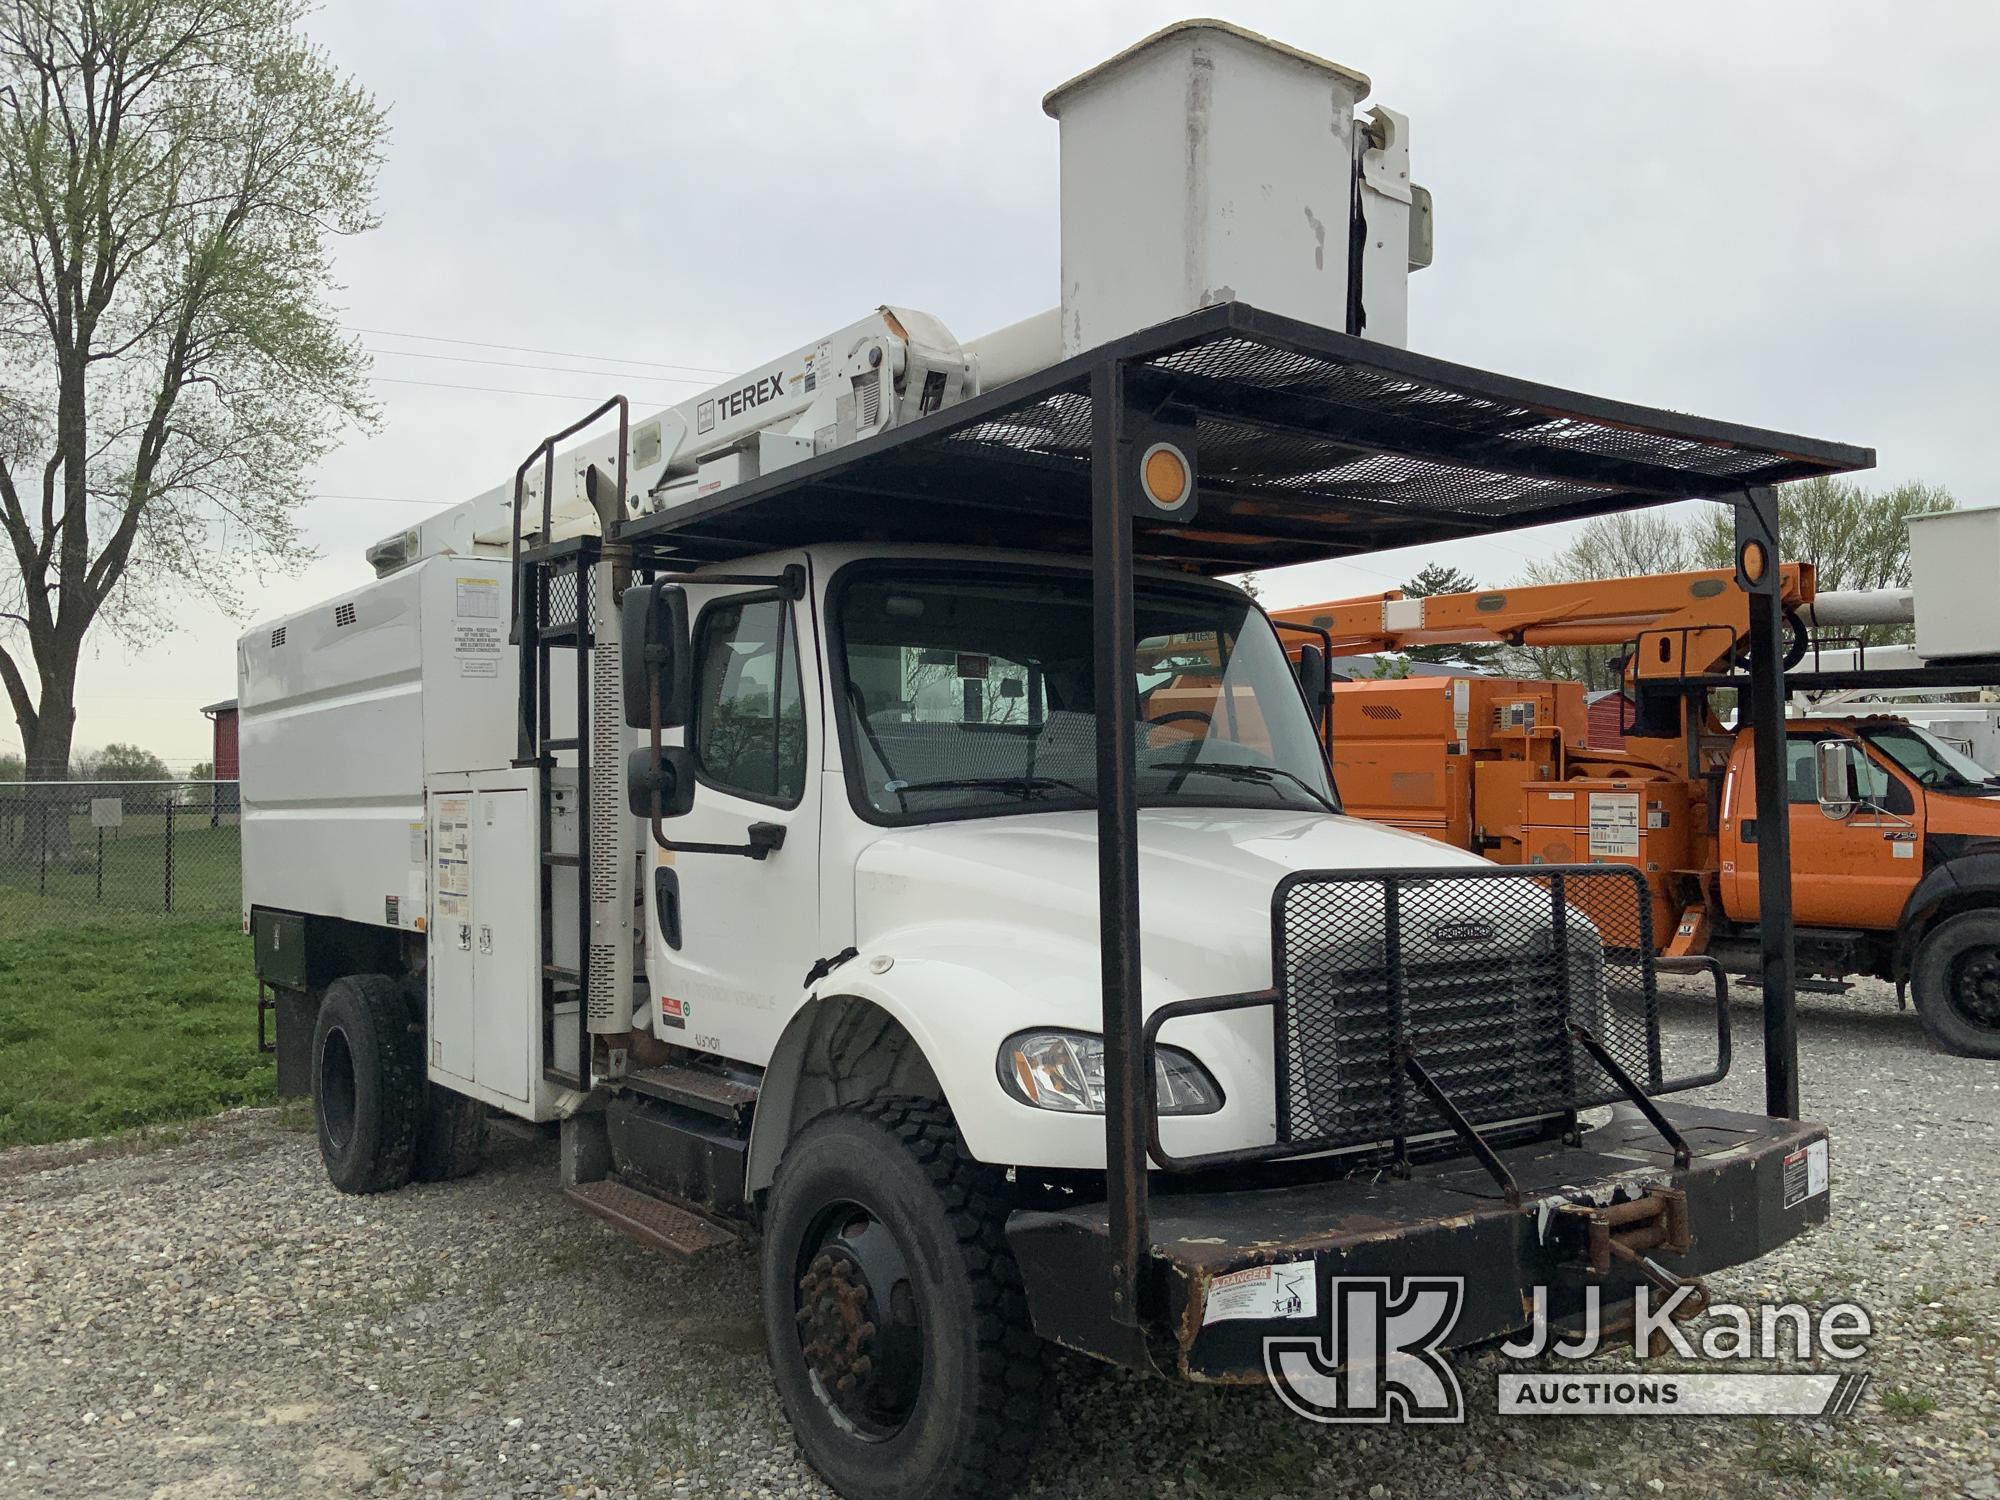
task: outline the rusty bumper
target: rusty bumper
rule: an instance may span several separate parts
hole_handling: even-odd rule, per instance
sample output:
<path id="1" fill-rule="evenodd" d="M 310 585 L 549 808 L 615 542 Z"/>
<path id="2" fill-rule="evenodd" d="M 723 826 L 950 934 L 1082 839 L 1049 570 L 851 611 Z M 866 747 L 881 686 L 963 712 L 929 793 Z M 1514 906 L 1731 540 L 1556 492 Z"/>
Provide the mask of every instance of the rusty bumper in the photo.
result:
<path id="1" fill-rule="evenodd" d="M 1594 1285 L 1607 1313 L 1630 1301 L 1644 1259 L 1683 1279 L 1754 1259 L 1828 1218 L 1823 1126 L 1692 1106 L 1665 1109 L 1693 1151 L 1686 1168 L 1646 1121 L 1620 1119 L 1585 1134 L 1580 1149 L 1551 1140 L 1499 1152 L 1523 1192 L 1520 1206 L 1509 1206 L 1487 1170 L 1463 1159 L 1419 1166 L 1407 1180 L 1370 1176 L 1231 1191 L 1170 1191 L 1158 1175 L 1150 1201 L 1153 1256 L 1141 1286 L 1147 1352 L 1110 1319 L 1109 1219 L 1101 1202 L 1057 1211 L 1016 1211 L 1007 1225 L 1038 1333 L 1066 1347 L 1121 1363 L 1211 1382 L 1261 1382 L 1265 1338 L 1317 1334 L 1322 1323 L 1301 1312 L 1279 1317 L 1240 1290 L 1269 1266 L 1312 1279 L 1316 1294 L 1299 1302 L 1330 1309 L 1333 1278 L 1448 1277 L 1464 1280 L 1462 1308 L 1444 1346 L 1464 1349 L 1529 1327 L 1535 1287 L 1545 1287 L 1552 1320 L 1575 1317 Z"/>

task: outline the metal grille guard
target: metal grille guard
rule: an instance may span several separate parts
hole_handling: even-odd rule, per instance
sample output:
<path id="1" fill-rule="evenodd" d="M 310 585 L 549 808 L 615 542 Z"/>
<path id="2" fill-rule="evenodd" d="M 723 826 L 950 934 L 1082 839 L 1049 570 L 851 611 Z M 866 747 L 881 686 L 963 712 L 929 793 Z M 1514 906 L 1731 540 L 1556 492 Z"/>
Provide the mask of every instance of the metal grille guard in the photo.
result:
<path id="1" fill-rule="evenodd" d="M 1504 867 L 1454 871 L 1298 872 L 1284 879 L 1272 896 L 1274 984 L 1269 990 L 1172 1002 L 1151 1012 L 1143 1033 L 1146 1075 L 1151 1077 L 1161 1029 L 1180 1017 L 1270 1008 L 1276 1089 L 1276 1138 L 1271 1144 L 1181 1157 L 1164 1148 L 1156 1102 L 1147 1100 L 1148 1146 L 1153 1162 L 1170 1171 L 1193 1171 L 1373 1147 L 1387 1149 L 1399 1174 L 1408 1172 L 1411 1139 L 1458 1139 L 1516 1202 L 1519 1191 L 1480 1127 L 1554 1117 L 1575 1137 L 1579 1110 L 1606 1104 L 1633 1103 L 1686 1165 L 1689 1146 L 1652 1101 L 1658 1095 L 1712 1084 L 1728 1073 L 1731 1049 L 1725 978 L 1713 960 L 1654 957 L 1650 892 L 1638 870 L 1616 865 Z M 1704 1072 L 1665 1077 L 1656 978 L 1658 973 L 1709 972 L 1716 989 L 1716 1064 Z"/>

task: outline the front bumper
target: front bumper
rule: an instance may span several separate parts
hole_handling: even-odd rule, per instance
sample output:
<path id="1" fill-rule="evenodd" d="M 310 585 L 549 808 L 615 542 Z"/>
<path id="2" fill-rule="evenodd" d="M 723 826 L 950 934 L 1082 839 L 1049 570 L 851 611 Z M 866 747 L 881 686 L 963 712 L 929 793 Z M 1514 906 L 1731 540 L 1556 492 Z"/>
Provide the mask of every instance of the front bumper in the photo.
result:
<path id="1" fill-rule="evenodd" d="M 1691 1165 L 1677 1169 L 1671 1149 L 1644 1119 L 1618 1119 L 1585 1134 L 1580 1149 L 1549 1141 L 1499 1152 L 1523 1192 L 1520 1207 L 1510 1206 L 1487 1171 L 1463 1158 L 1418 1167 L 1409 1179 L 1361 1177 L 1240 1191 L 1165 1192 L 1157 1175 L 1149 1203 L 1153 1256 L 1141 1286 L 1143 1345 L 1111 1318 L 1108 1214 L 1103 1202 L 1055 1211 L 1017 1210 L 1007 1225 L 1038 1333 L 1069 1348 L 1127 1365 L 1148 1364 L 1198 1382 L 1263 1381 L 1265 1339 L 1320 1333 L 1321 1319 L 1221 1316 L 1211 1296 L 1221 1278 L 1263 1266 L 1311 1262 L 1319 1310 L 1333 1307 L 1333 1278 L 1462 1277 L 1464 1302 L 1441 1347 L 1462 1348 L 1494 1341 L 1530 1326 L 1535 1287 L 1546 1287 L 1549 1316 L 1557 1322 L 1577 1315 L 1595 1284 L 1606 1312 L 1629 1300 L 1637 1283 L 1621 1263 L 1594 1273 L 1569 1204 L 1607 1205 L 1661 1190 L 1685 1195 L 1688 1248 L 1647 1252 L 1673 1275 L 1691 1277 L 1757 1258 L 1829 1217 L 1824 1172 L 1824 1126 L 1693 1106 L 1663 1108 L 1692 1148 Z"/>

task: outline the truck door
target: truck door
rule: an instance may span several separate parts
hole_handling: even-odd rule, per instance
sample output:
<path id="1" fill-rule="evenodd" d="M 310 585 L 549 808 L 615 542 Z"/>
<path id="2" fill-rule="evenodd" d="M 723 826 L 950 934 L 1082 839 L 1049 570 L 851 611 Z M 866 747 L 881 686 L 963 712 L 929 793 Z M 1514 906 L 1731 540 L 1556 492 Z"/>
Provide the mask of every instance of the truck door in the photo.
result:
<path id="1" fill-rule="evenodd" d="M 1845 819 L 1827 818 L 1819 808 L 1814 752 L 1817 741 L 1839 732 L 1829 729 L 1791 731 L 1786 735 L 1788 816 L 1790 820 L 1794 920 L 1801 926 L 1892 929 L 1922 869 L 1922 828 L 1912 791 L 1878 756 L 1864 746 L 1863 804 Z M 1755 921 L 1758 917 L 1756 814 L 1754 788 L 1754 758 L 1746 733 L 1732 762 L 1722 831 L 1725 907 L 1736 920 Z"/>
<path id="2" fill-rule="evenodd" d="M 647 836 L 648 972 L 655 1030 L 665 1041 L 760 1065 L 766 1061 L 820 950 L 818 927 L 819 755 L 822 724 L 818 643 L 810 605 L 779 588 L 703 587 L 697 577 L 688 581 L 694 705 L 684 736 L 700 767 L 692 811 L 663 825 L 671 842 L 743 846 L 751 824 L 773 824 L 783 833 L 783 845 L 760 860 L 740 855 L 662 850 Z M 773 575 L 787 563 L 802 557 L 773 559 Z"/>

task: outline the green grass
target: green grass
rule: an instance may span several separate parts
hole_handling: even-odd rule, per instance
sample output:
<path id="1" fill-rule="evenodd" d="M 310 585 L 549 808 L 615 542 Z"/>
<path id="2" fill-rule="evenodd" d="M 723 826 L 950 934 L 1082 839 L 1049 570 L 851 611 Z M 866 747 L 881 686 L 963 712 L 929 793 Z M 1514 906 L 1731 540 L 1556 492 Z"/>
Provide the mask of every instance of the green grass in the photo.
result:
<path id="1" fill-rule="evenodd" d="M 1891 1387 L 1880 1390 L 1879 1401 L 1885 1412 L 1906 1420 L 1924 1416 L 1935 1410 L 1937 1404 L 1934 1398 L 1925 1393 L 1910 1388 Z"/>
<path id="2" fill-rule="evenodd" d="M 167 864 L 168 841 L 162 816 L 142 815 L 130 817 L 121 829 L 104 831 L 102 838 L 84 821 L 73 820 L 69 849 L 44 859 L 40 850 L 17 843 L 18 830 L 0 821 L 0 892 L 9 889 L 65 909 L 73 922 L 82 923 L 100 915 L 128 911 L 165 916 L 168 897 Z M 176 815 L 171 843 L 173 914 L 229 915 L 239 909 L 240 837 L 234 821 L 210 828 L 205 817 Z M 4 920 L 7 908 L 0 906 L 0 933 L 16 930 Z"/>
<path id="3" fill-rule="evenodd" d="M 78 926 L 73 908 L 0 888 L 0 1146 L 48 1142 L 190 1118 L 274 1098 L 273 1062 L 256 1051 L 256 993 L 249 939 L 214 917 L 139 919 L 130 916 Z"/>

